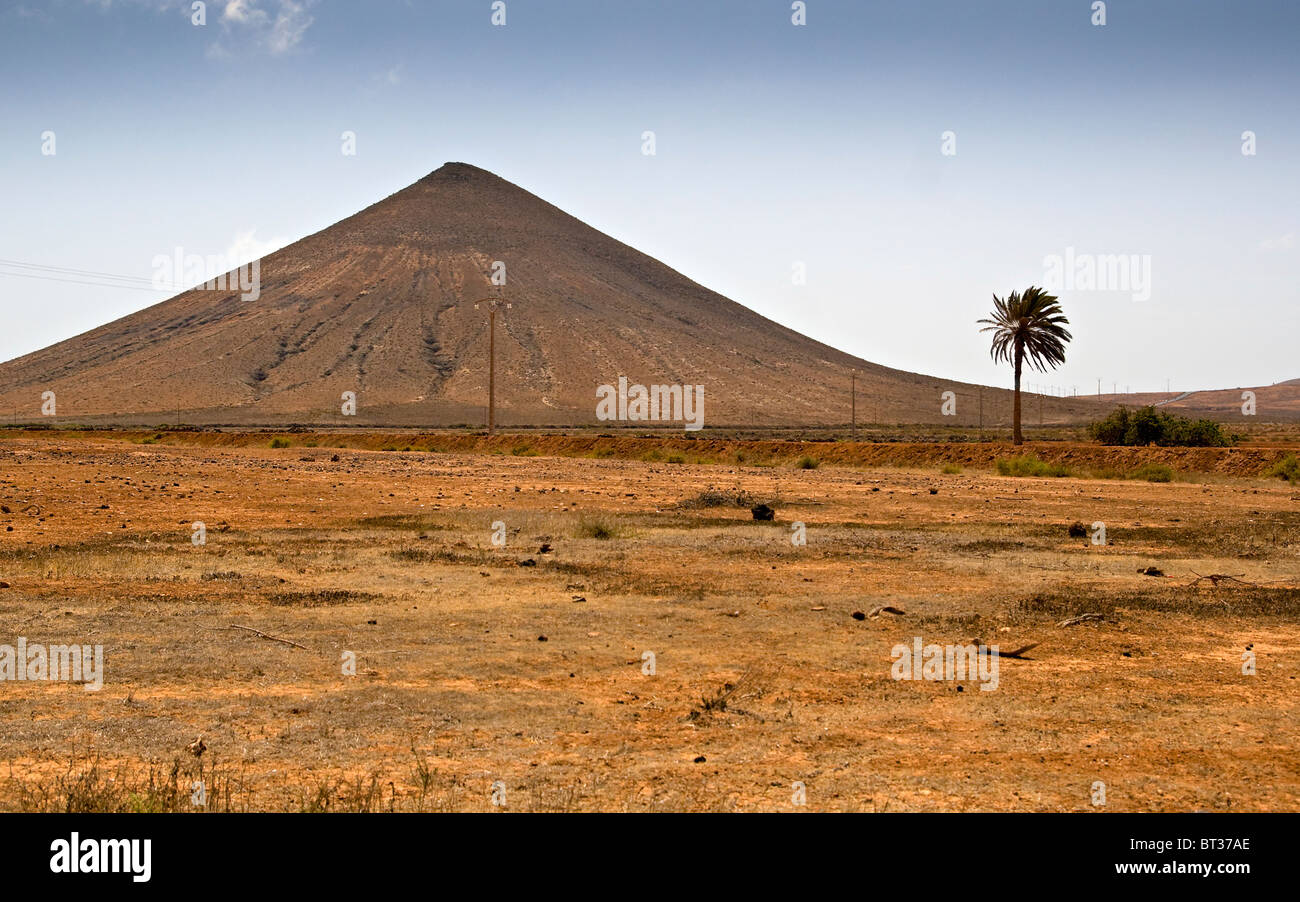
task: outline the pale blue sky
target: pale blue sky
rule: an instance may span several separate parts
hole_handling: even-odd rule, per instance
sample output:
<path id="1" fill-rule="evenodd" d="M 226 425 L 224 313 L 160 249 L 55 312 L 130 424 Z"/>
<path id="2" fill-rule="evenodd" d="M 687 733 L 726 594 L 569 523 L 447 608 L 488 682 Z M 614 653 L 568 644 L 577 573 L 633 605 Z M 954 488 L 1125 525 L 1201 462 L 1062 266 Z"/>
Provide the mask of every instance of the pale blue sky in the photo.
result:
<path id="1" fill-rule="evenodd" d="M 207 3 L 207 25 L 192 26 L 190 0 L 30 0 L 0 3 L 0 259 L 149 278 L 156 254 L 224 252 L 243 236 L 245 246 L 296 239 L 337 221 L 454 159 L 490 169 L 708 286 L 792 328 L 879 363 L 951 378 L 1009 385 L 974 324 L 997 294 L 1043 281 L 1046 254 L 1150 254 L 1152 298 L 1140 304 L 1122 292 L 1060 291 L 1076 337 L 1067 365 L 1045 382 L 1095 392 L 1097 378 L 1141 390 L 1246 386 L 1299 377 L 1300 103 L 1300 4 L 1278 0 L 1112 0 L 1104 27 L 1091 25 L 1091 0 L 807 1 L 807 26 L 793 26 L 787 0 L 507 0 L 505 27 L 491 25 L 491 0 L 443 2 L 260 0 Z M 168 294 L 0 275 L 0 360 L 23 354 L 165 298 Z M 357 156 L 340 153 L 342 131 L 357 132 Z M 640 153 L 644 130 L 656 131 L 657 155 Z M 941 133 L 956 132 L 956 156 L 941 154 Z M 1257 134 L 1257 155 L 1241 154 L 1245 130 Z M 41 154 L 44 131 L 55 132 L 57 155 Z M 791 284 L 794 263 L 807 265 L 807 285 Z"/>

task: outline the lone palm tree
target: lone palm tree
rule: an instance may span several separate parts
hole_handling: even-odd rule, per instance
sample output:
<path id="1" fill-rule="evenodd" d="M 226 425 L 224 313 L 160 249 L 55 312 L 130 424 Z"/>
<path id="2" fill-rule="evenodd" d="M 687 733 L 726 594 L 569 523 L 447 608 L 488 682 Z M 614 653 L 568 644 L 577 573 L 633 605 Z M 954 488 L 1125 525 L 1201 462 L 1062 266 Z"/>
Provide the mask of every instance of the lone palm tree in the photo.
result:
<path id="1" fill-rule="evenodd" d="M 1012 362 L 1014 370 L 1014 384 L 1013 441 L 1016 446 L 1024 443 L 1021 428 L 1021 379 L 1024 362 L 1041 372 L 1062 364 L 1065 359 L 1065 345 L 1073 336 L 1063 327 L 1068 324 L 1057 298 L 1036 287 L 1029 287 L 1023 295 L 1013 292 L 1003 300 L 994 295 L 994 309 L 991 317 L 977 321 L 985 325 L 981 332 L 993 331 L 991 355 L 995 362 Z"/>

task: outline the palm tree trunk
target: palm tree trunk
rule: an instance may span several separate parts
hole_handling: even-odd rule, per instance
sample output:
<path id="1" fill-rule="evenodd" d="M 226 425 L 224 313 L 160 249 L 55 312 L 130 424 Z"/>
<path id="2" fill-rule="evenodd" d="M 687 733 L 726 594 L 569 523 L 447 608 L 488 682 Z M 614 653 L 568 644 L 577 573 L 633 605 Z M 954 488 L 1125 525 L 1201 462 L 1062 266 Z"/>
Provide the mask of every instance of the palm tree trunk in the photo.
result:
<path id="1" fill-rule="evenodd" d="M 1013 444 L 1018 446 L 1023 444 L 1024 440 L 1021 430 L 1021 385 L 1023 354 L 1023 347 L 1018 341 L 1015 348 L 1014 369 L 1014 396 L 1013 419 Z"/>

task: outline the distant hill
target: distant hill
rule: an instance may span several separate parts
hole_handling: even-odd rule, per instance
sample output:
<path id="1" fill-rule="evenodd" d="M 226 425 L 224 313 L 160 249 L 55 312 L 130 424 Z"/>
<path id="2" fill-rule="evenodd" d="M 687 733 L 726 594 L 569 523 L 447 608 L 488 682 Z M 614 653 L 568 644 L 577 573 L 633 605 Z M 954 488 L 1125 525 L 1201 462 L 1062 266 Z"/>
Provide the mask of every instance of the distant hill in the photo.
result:
<path id="1" fill-rule="evenodd" d="M 163 422 L 181 416 L 186 422 L 249 425 L 300 423 L 440 426 L 483 422 L 488 386 L 488 321 L 473 302 L 490 294 L 493 261 L 506 265 L 505 297 L 514 305 L 497 319 L 497 421 L 503 425 L 574 425 L 595 423 L 596 388 L 626 375 L 631 383 L 705 385 L 705 424 L 741 426 L 839 424 L 850 420 L 850 370 L 857 370 L 859 421 L 976 424 L 982 400 L 985 425 L 1005 425 L 1010 421 L 1011 392 L 896 370 L 850 356 L 760 316 L 485 170 L 450 162 L 404 190 L 261 260 L 261 297 L 241 302 L 238 290 L 196 289 L 37 352 L 0 365 L 0 418 L 38 419 L 42 391 L 55 391 L 59 421 Z M 1026 424 L 1072 422 L 1097 416 L 1098 400 L 1026 398 Z M 941 392 L 957 394 L 957 417 L 940 416 Z M 357 417 L 341 416 L 341 396 L 356 391 Z"/>

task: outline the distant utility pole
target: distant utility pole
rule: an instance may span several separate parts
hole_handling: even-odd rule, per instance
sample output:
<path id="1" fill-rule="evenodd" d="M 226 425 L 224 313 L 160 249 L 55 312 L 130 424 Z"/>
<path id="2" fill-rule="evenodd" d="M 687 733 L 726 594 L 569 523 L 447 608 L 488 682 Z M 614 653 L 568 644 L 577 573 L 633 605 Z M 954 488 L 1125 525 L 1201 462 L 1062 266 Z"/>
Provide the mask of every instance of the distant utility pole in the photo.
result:
<path id="1" fill-rule="evenodd" d="M 475 309 L 479 308 L 480 304 L 486 304 L 489 314 L 489 393 L 488 416 L 488 435 L 494 434 L 495 428 L 495 321 L 498 310 L 503 307 L 508 310 L 513 305 L 497 295 L 492 297 L 480 299 L 474 303 Z"/>
<path id="2" fill-rule="evenodd" d="M 851 440 L 856 442 L 856 370 L 851 370 Z"/>

